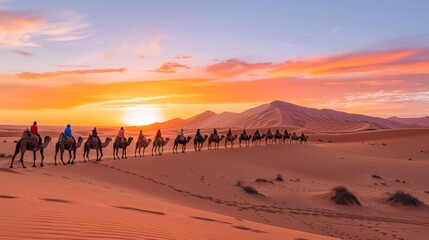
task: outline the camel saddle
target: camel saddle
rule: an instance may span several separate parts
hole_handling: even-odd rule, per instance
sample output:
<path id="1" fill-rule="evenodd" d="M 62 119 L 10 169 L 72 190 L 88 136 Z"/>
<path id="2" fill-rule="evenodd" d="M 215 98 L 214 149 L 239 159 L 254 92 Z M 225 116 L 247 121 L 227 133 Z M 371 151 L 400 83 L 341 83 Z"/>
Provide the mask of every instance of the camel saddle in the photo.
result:
<path id="1" fill-rule="evenodd" d="M 185 137 L 183 136 L 178 135 L 177 137 L 179 138 L 179 141 L 185 141 Z"/>

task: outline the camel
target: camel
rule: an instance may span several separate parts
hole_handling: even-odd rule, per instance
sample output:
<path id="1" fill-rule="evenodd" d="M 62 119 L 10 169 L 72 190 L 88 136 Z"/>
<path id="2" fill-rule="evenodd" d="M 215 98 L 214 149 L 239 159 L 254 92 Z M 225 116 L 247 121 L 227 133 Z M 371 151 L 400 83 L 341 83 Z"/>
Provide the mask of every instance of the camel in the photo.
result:
<path id="1" fill-rule="evenodd" d="M 241 147 L 242 140 L 244 142 L 246 147 L 248 147 L 250 144 L 250 140 L 252 139 L 252 135 L 250 135 L 244 134 L 246 135 L 241 134 L 239 138 L 239 146 Z"/>
<path id="2" fill-rule="evenodd" d="M 280 142 L 278 143 L 282 143 L 283 136 L 280 132 L 276 132 L 274 135 L 274 143 L 277 144 L 277 140 Z"/>
<path id="3" fill-rule="evenodd" d="M 287 130 L 285 130 L 283 136 L 283 143 L 287 143 L 287 139 L 290 141 L 291 134 L 288 133 Z"/>
<path id="4" fill-rule="evenodd" d="M 209 137 L 206 135 L 203 136 L 205 137 L 195 137 L 194 140 L 194 147 L 195 151 L 201 151 L 202 148 L 204 143 L 207 139 Z"/>
<path id="5" fill-rule="evenodd" d="M 144 136 L 143 138 L 139 138 L 137 142 L 136 143 L 135 156 L 136 158 L 137 149 L 139 153 L 140 158 L 141 156 L 142 158 L 141 152 L 141 148 L 143 148 L 143 156 L 144 158 L 144 153 L 146 148 L 148 147 L 152 140 L 149 138 L 150 139 L 146 139 Z"/>
<path id="6" fill-rule="evenodd" d="M 258 145 L 258 147 L 261 143 L 261 140 L 265 138 L 266 136 L 265 134 L 259 135 L 260 134 L 255 134 L 252 138 L 252 145 Z"/>
<path id="7" fill-rule="evenodd" d="M 290 139 L 291 143 L 293 143 L 298 142 L 300 137 L 297 136 L 295 132 L 291 135 Z"/>
<path id="8" fill-rule="evenodd" d="M 176 153 L 178 153 L 177 148 L 178 150 L 178 145 L 181 144 L 182 146 L 182 153 L 185 153 L 186 149 L 187 142 L 188 144 L 192 138 L 193 137 L 189 136 L 184 140 L 180 139 L 180 138 L 179 134 L 174 141 L 173 150 L 173 154 Z"/>
<path id="9" fill-rule="evenodd" d="M 237 135 L 227 135 L 225 139 L 225 149 L 227 149 L 227 143 L 230 142 L 231 142 L 231 148 L 233 148 L 234 141 L 237 139 Z"/>
<path id="10" fill-rule="evenodd" d="M 124 159 L 124 158 L 127 159 L 127 152 L 126 150 L 129 145 L 130 145 L 133 140 L 133 138 L 131 137 L 128 138 L 127 142 L 122 141 L 119 137 L 116 137 L 115 141 L 113 144 L 113 152 L 114 160 L 119 159 L 118 153 L 120 148 L 121 150 L 122 148 L 122 154 L 121 158 Z"/>
<path id="11" fill-rule="evenodd" d="M 225 135 L 221 135 L 220 139 L 218 135 L 216 135 L 210 134 L 209 138 L 208 139 L 208 150 L 212 150 L 211 145 L 212 141 L 213 142 L 215 146 L 214 147 L 215 150 L 218 150 L 219 148 L 219 144 L 225 137 Z"/>
<path id="12" fill-rule="evenodd" d="M 307 141 L 309 137 L 310 136 L 300 136 L 299 138 L 299 142 L 302 143 L 307 143 Z"/>
<path id="13" fill-rule="evenodd" d="M 164 150 L 164 146 L 167 145 L 170 140 L 171 139 L 167 137 L 164 141 L 164 138 L 162 137 L 155 137 L 154 142 L 153 140 L 152 155 L 153 157 L 155 151 L 155 155 L 158 156 L 158 155 L 161 156 Z"/>
<path id="14" fill-rule="evenodd" d="M 106 139 L 104 143 L 101 143 L 101 148 L 100 148 L 98 143 L 99 139 L 94 137 L 89 136 L 87 141 L 85 142 L 84 147 L 84 155 L 83 153 L 84 158 L 84 162 L 86 162 L 86 159 L 87 157 L 89 162 L 89 153 L 91 149 L 95 149 L 97 154 L 96 162 L 97 161 L 101 161 L 102 155 L 103 157 L 102 149 L 108 146 L 109 144 L 112 140 L 112 138 L 108 137 Z M 100 158 L 99 155 L 99 150 L 100 152 Z"/>
<path id="15" fill-rule="evenodd" d="M 267 133 L 265 137 L 265 144 L 268 145 L 268 143 L 273 144 L 274 135 L 270 133 Z"/>
<path id="16" fill-rule="evenodd" d="M 74 164 L 74 160 L 76 159 L 76 151 L 81 145 L 84 139 L 82 137 L 78 137 L 78 140 L 76 144 L 76 141 L 72 138 L 66 138 L 66 140 L 60 142 L 64 135 L 64 133 L 61 133 L 57 142 L 55 146 L 55 158 L 54 156 L 55 165 L 57 165 L 56 161 L 58 152 L 60 151 L 60 159 L 64 166 L 65 165 L 66 165 L 63 160 L 63 154 L 66 149 L 69 153 L 69 159 L 67 163 L 68 164 Z M 72 156 L 72 152 L 73 154 L 73 159 L 71 162 Z"/>
<path id="17" fill-rule="evenodd" d="M 51 140 L 51 137 L 47 136 L 45 136 L 43 144 L 39 147 L 39 138 L 37 135 L 31 134 L 30 137 L 25 137 L 21 139 L 16 143 L 16 147 L 15 152 L 12 158 L 10 168 L 13 168 L 13 164 L 14 160 L 18 153 L 21 153 L 20 160 L 23 168 L 27 168 L 24 164 L 24 155 L 27 150 L 33 152 L 33 167 L 36 167 L 35 160 L 36 162 L 36 151 L 40 151 L 41 158 L 41 162 L 40 166 L 43 167 L 44 154 L 44 150 L 49 144 Z"/>

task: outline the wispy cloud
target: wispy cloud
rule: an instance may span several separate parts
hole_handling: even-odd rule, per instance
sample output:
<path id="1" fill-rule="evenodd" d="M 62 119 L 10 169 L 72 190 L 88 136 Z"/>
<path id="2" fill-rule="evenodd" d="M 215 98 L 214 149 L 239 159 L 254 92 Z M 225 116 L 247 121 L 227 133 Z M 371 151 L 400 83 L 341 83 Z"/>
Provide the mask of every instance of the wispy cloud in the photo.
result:
<path id="1" fill-rule="evenodd" d="M 229 59 L 222 61 L 218 63 L 212 64 L 205 67 L 204 71 L 219 77 L 232 77 L 243 74 L 249 74 L 257 70 L 266 69 L 273 64 L 269 62 L 257 63 L 249 63 L 243 60 L 238 59 L 233 57 L 233 59 Z"/>
<path id="2" fill-rule="evenodd" d="M 184 60 L 189 60 L 193 58 L 192 56 L 188 55 L 185 55 L 181 56 L 176 56 L 175 59 Z"/>
<path id="3" fill-rule="evenodd" d="M 25 57 L 32 57 L 34 54 L 30 52 L 22 50 L 11 50 L 12 52 L 22 56 Z"/>
<path id="4" fill-rule="evenodd" d="M 178 62 L 169 62 L 165 63 L 158 68 L 152 71 L 159 73 L 176 73 L 177 71 L 177 69 L 190 69 L 190 67 L 186 65 L 177 63 Z"/>
<path id="5" fill-rule="evenodd" d="M 40 41 L 69 41 L 78 40 L 89 36 L 88 29 L 91 25 L 87 22 L 85 18 L 75 13 L 69 12 L 64 12 L 52 14 L 48 16 L 42 16 L 36 12 L 0 10 L 0 47 L 10 48 L 15 47 L 36 47 L 41 45 Z"/>
<path id="6" fill-rule="evenodd" d="M 64 75 L 80 75 L 91 74 L 112 73 L 121 73 L 125 72 L 126 68 L 115 68 L 113 69 L 88 69 L 82 70 L 62 71 L 48 72 L 40 73 L 28 72 L 24 72 L 17 74 L 16 73 L 16 77 L 23 79 L 30 79 L 45 78 L 49 78 L 56 77 Z"/>

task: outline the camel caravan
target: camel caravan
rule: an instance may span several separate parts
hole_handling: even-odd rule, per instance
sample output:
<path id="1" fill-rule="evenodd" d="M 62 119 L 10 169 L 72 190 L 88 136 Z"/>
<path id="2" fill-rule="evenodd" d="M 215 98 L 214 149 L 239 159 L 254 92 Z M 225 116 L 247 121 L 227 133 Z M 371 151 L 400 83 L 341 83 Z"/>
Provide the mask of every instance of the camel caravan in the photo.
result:
<path id="1" fill-rule="evenodd" d="M 185 136 L 183 128 L 174 140 L 172 152 L 175 154 L 179 153 L 179 144 L 181 153 L 185 153 L 188 145 L 193 140 L 195 152 L 201 151 L 206 141 L 208 150 L 218 150 L 221 142 L 224 141 L 224 146 L 226 150 L 229 145 L 232 149 L 238 138 L 239 147 L 260 146 L 263 140 L 266 145 L 293 143 L 307 143 L 309 137 L 303 133 L 298 136 L 295 132 L 290 133 L 286 130 L 282 133 L 277 129 L 273 135 L 270 129 L 265 133 L 261 134 L 258 129 L 251 136 L 244 130 L 238 135 L 233 135 L 231 128 L 226 135 L 219 135 L 216 129 L 208 135 L 202 135 L 199 128 L 194 137 L 190 136 Z M 113 160 L 120 159 L 127 159 L 127 148 L 133 143 L 133 137 L 125 138 L 124 128 L 121 127 L 115 139 L 108 137 L 103 141 L 99 138 L 98 133 L 95 127 L 86 140 L 79 136 L 76 141 L 72 133 L 71 126 L 69 123 L 59 136 L 55 146 L 54 164 L 57 165 L 57 155 L 59 154 L 60 161 L 63 165 L 74 164 L 77 150 L 83 145 L 83 158 L 85 162 L 90 160 L 89 155 L 91 149 L 96 150 L 96 162 L 102 161 L 103 151 L 113 141 Z M 34 122 L 30 129 L 26 129 L 23 133 L 20 140 L 16 141 L 15 151 L 12 158 L 10 168 L 13 168 L 13 164 L 17 155 L 20 154 L 20 161 L 23 168 L 26 168 L 24 161 L 24 155 L 27 150 L 33 152 L 33 167 L 36 167 L 36 153 L 40 152 L 41 160 L 40 166 L 43 167 L 44 153 L 52 139 L 49 135 L 42 138 L 38 132 L 37 122 Z M 164 153 L 164 148 L 170 141 L 170 137 L 164 138 L 161 134 L 161 130 L 157 131 L 154 139 L 148 138 L 144 135 L 142 130 L 140 130 L 135 146 L 135 156 L 144 157 L 146 148 L 152 144 L 151 152 L 153 156 L 160 156 Z M 66 150 L 69 156 L 65 163 L 63 155 Z M 119 157 L 119 151 L 121 151 L 121 155 Z"/>

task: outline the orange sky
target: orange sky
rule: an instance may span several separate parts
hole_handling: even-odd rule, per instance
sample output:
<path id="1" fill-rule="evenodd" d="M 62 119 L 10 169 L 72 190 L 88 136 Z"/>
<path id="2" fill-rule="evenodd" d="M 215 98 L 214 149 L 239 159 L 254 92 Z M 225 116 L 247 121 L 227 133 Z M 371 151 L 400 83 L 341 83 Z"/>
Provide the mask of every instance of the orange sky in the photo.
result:
<path id="1" fill-rule="evenodd" d="M 320 22 L 326 18 L 316 18 L 310 21 L 322 24 L 319 29 L 310 23 L 282 21 L 286 31 L 266 26 L 279 25 L 277 18 L 263 17 L 225 9 L 224 15 L 233 17 L 228 24 L 218 22 L 216 16 L 201 14 L 214 22 L 206 21 L 201 25 L 192 14 L 167 13 L 163 14 L 134 12 L 133 8 L 124 9 L 128 16 L 120 16 L 99 11 L 99 7 L 113 11 L 125 6 L 113 6 L 93 3 L 88 5 L 87 15 L 70 9 L 85 10 L 71 2 L 63 6 L 59 3 L 58 11 L 31 10 L 41 6 L 28 2 L 24 7 L 14 2 L 0 2 L 0 51 L 1 55 L 0 78 L 0 124 L 31 124 L 35 119 L 41 124 L 64 125 L 68 123 L 76 125 L 138 125 L 167 120 L 175 117 L 186 118 L 207 110 L 218 112 L 229 111 L 242 111 L 255 106 L 276 100 L 280 100 L 309 107 L 324 108 L 383 117 L 395 115 L 403 117 L 417 117 L 429 114 L 429 48 L 422 44 L 412 44 L 417 37 L 400 39 L 390 44 L 375 43 L 374 35 L 361 35 L 367 29 L 349 30 L 345 27 Z M 344 20 L 344 24 L 363 26 L 365 18 L 352 21 Z M 274 13 L 276 5 L 262 5 Z M 379 12 L 371 17 L 368 12 L 373 22 L 379 20 Z M 170 28 L 173 21 L 176 25 L 181 31 Z M 332 18 L 343 18 L 333 12 Z M 302 36 L 301 31 L 310 31 Z M 282 13 L 278 17 L 290 16 Z M 213 24 L 209 30 L 206 24 Z M 343 44 L 347 47 L 337 47 Z"/>

